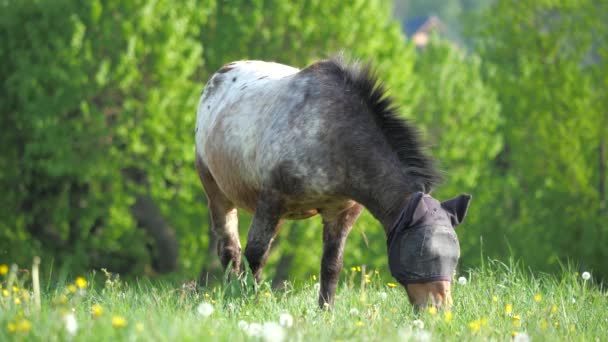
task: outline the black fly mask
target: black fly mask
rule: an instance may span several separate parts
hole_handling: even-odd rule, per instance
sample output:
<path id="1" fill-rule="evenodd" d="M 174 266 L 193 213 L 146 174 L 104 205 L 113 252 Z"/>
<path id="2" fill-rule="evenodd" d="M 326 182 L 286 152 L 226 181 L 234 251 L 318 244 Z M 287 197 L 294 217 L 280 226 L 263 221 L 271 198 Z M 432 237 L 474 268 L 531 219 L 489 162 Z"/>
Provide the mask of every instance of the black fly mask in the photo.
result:
<path id="1" fill-rule="evenodd" d="M 462 222 L 467 212 L 471 195 L 462 195 L 442 203 L 429 195 L 419 192 L 412 194 L 408 203 L 390 232 L 387 242 L 390 272 L 403 285 L 436 281 L 450 281 L 457 265 L 460 254 L 460 246 L 454 228 Z"/>

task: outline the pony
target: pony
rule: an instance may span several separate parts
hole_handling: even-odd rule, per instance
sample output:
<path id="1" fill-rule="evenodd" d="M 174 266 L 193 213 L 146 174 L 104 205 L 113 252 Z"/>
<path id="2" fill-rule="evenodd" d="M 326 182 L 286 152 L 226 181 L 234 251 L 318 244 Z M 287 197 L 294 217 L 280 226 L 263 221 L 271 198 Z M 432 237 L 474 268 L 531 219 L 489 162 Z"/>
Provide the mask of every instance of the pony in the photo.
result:
<path id="1" fill-rule="evenodd" d="M 244 255 L 255 278 L 259 282 L 270 247 L 284 220 L 299 220 L 321 214 L 323 225 L 323 245 L 318 303 L 322 307 L 333 305 L 336 287 L 343 264 L 343 253 L 347 236 L 364 207 L 380 222 L 386 233 L 389 264 L 392 275 L 404 286 L 411 302 L 418 307 L 428 304 L 440 306 L 451 304 L 450 283 L 460 255 L 460 248 L 454 228 L 465 218 L 471 196 L 463 195 L 442 203 L 428 195 L 441 179 L 434 160 L 424 151 L 418 130 L 399 116 L 397 107 L 369 63 L 350 63 L 334 58 L 316 62 L 302 69 L 272 62 L 256 61 L 239 61 L 226 64 L 209 78 L 198 104 L 195 133 L 196 169 L 207 196 L 211 228 L 217 238 L 217 252 L 223 266 L 240 275 L 242 247 L 239 240 L 237 210 L 242 209 L 253 214 Z"/>

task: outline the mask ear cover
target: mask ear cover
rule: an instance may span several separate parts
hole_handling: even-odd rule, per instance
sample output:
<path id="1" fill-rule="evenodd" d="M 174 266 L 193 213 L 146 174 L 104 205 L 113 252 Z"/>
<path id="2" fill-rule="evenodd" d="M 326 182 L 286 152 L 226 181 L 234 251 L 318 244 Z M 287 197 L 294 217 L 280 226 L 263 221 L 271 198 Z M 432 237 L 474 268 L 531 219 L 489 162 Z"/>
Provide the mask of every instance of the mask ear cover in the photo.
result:
<path id="1" fill-rule="evenodd" d="M 441 203 L 442 208 L 446 211 L 451 221 L 453 228 L 462 223 L 467 213 L 472 196 L 468 194 L 461 194 L 459 196 Z"/>

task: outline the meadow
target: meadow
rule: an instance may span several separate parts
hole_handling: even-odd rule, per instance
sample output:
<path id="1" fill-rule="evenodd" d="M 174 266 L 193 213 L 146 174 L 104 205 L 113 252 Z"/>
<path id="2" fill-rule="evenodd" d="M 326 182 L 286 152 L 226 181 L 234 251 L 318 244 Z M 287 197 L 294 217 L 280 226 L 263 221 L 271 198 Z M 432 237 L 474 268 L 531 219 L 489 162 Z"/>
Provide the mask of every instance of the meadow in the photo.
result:
<path id="1" fill-rule="evenodd" d="M 175 284 L 145 280 L 122 281 L 119 276 L 102 271 L 79 277 L 59 285 L 42 279 L 40 289 L 32 289 L 31 272 L 0 264 L 2 291 L 0 302 L 0 341 L 93 341 L 106 340 L 129 341 L 240 341 L 244 340 L 277 341 L 322 341 L 369 340 L 373 341 L 486 340 L 507 341 L 552 340 L 599 341 L 608 337 L 608 292 L 596 283 L 589 272 L 578 273 L 566 267 L 559 276 L 533 273 L 516 263 L 506 264 L 491 260 L 479 268 L 460 274 L 454 279 L 453 290 L 454 306 L 449 310 L 426 309 L 415 313 L 400 285 L 382 279 L 377 271 L 358 266 L 345 269 L 338 289 L 335 306 L 328 311 L 317 308 L 317 276 L 287 284 L 280 290 L 273 290 L 265 283 L 255 287 L 245 278 L 210 287 L 198 286 L 194 283 Z"/>

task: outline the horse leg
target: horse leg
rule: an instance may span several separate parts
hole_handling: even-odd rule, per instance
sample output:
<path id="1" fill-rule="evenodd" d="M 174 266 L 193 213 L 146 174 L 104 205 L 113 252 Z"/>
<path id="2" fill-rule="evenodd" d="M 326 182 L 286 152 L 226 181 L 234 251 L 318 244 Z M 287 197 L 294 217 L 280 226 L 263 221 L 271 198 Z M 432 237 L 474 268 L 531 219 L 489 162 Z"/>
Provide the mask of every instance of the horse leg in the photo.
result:
<path id="1" fill-rule="evenodd" d="M 237 210 L 235 206 L 221 191 L 207 168 L 197 155 L 196 162 L 196 166 L 200 180 L 203 185 L 208 201 L 208 206 L 210 218 L 211 228 L 217 239 L 217 253 L 225 270 L 231 262 L 232 273 L 239 274 L 241 254 L 241 248 L 238 230 L 238 221 Z"/>
<path id="2" fill-rule="evenodd" d="M 282 206 L 279 200 L 266 198 L 271 196 L 261 196 L 261 200 L 258 202 L 252 222 L 248 232 L 247 243 L 244 253 L 253 275 L 258 282 L 260 281 L 262 269 L 265 265 L 272 242 L 278 231 L 282 222 L 280 218 Z"/>
<path id="3" fill-rule="evenodd" d="M 323 231 L 323 253 L 321 265 L 319 305 L 322 309 L 327 305 L 333 305 L 336 288 L 340 273 L 343 266 L 343 253 L 346 239 L 350 231 L 356 220 L 362 212 L 363 208 L 360 204 L 356 204 L 336 214 L 330 214 L 322 213 L 324 226 Z"/>

